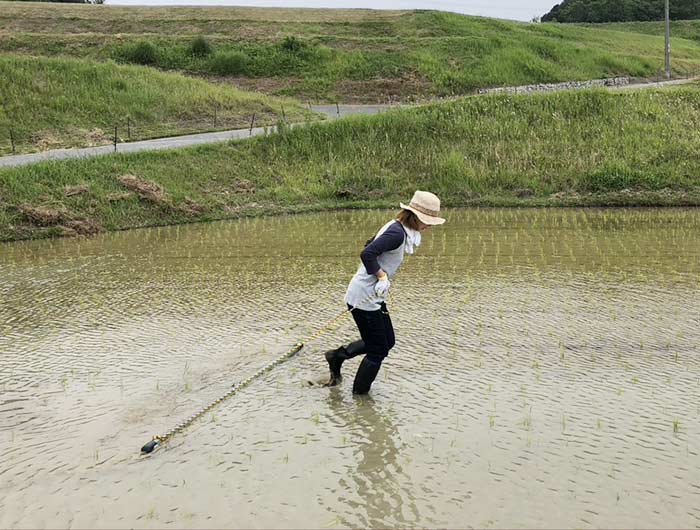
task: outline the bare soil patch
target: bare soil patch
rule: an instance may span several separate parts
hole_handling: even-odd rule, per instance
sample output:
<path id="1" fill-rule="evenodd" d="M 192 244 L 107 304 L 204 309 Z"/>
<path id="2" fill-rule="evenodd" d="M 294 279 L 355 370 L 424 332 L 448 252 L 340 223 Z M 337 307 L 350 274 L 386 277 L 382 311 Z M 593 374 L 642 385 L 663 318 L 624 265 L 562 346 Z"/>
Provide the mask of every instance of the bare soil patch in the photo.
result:
<path id="1" fill-rule="evenodd" d="M 81 185 L 71 186 L 66 186 L 64 189 L 64 196 L 69 197 L 74 196 L 86 193 L 89 191 L 89 187 L 86 183 Z"/>
<path id="2" fill-rule="evenodd" d="M 110 202 L 114 202 L 128 199 L 134 196 L 134 193 L 130 192 L 116 192 L 114 193 L 110 193 L 105 196 L 106 200 Z"/>
<path id="3" fill-rule="evenodd" d="M 161 186 L 154 182 L 145 180 L 133 175 L 126 174 L 118 177 L 118 181 L 125 187 L 135 193 L 140 197 L 146 200 L 159 204 L 167 203 L 167 195 L 165 191 Z"/>
<path id="4" fill-rule="evenodd" d="M 345 103 L 366 104 L 383 103 L 411 102 L 424 100 L 434 94 L 432 82 L 414 75 L 406 75 L 398 78 L 378 78 L 367 80 L 353 80 L 349 79 L 338 81 L 335 86 L 335 92 L 339 100 Z"/>
<path id="5" fill-rule="evenodd" d="M 18 206 L 19 211 L 29 220 L 33 223 L 40 226 L 51 226 L 73 219 L 73 215 L 64 207 L 53 208 L 46 206 L 34 206 L 27 204 L 23 204 Z"/>
<path id="6" fill-rule="evenodd" d="M 198 203 L 189 197 L 185 197 L 183 204 L 178 205 L 178 209 L 183 212 L 190 215 L 198 215 L 208 211 L 208 206 Z"/>
<path id="7" fill-rule="evenodd" d="M 232 189 L 236 193 L 250 193 L 255 192 L 256 188 L 255 184 L 247 180 L 243 179 L 235 183 Z"/>
<path id="8" fill-rule="evenodd" d="M 85 219 L 83 220 L 75 219 L 73 220 L 68 220 L 61 225 L 63 229 L 64 235 L 93 235 L 102 231 L 101 225 L 93 220 Z"/>
<path id="9" fill-rule="evenodd" d="M 27 204 L 22 204 L 17 208 L 33 226 L 58 228 L 62 235 L 68 236 L 97 234 L 103 230 L 101 225 L 97 222 L 93 220 L 79 217 L 63 206 L 52 207 L 48 206 L 35 206 Z"/>

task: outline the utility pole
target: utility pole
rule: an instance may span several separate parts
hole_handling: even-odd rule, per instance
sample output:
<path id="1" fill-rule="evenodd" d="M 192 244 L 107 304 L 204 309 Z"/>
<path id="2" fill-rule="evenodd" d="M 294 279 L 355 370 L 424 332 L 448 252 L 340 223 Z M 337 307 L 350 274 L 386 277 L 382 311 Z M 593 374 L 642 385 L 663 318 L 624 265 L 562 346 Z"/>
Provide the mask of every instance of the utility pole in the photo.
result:
<path id="1" fill-rule="evenodd" d="M 670 79 L 671 75 L 670 56 L 670 15 L 669 0 L 665 0 L 665 75 L 666 79 Z"/>

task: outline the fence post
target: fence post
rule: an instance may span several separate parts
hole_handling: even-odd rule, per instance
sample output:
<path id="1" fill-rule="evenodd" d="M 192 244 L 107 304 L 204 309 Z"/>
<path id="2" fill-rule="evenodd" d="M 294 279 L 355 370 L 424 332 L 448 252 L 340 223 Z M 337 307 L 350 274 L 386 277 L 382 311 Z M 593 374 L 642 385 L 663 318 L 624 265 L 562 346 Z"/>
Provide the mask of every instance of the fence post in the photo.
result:
<path id="1" fill-rule="evenodd" d="M 218 105 L 216 104 L 214 104 L 214 127 L 217 127 L 217 113 Z"/>
<path id="2" fill-rule="evenodd" d="M 130 117 L 127 117 L 128 138 L 129 141 L 131 141 L 131 128 Z"/>
<path id="3" fill-rule="evenodd" d="M 337 116 L 339 119 L 340 115 L 339 106 L 337 101 L 336 102 L 336 106 Z"/>
<path id="4" fill-rule="evenodd" d="M 117 145 L 118 139 L 117 135 L 118 131 L 118 127 L 119 126 L 115 125 L 114 130 L 114 137 L 113 141 L 114 145 L 114 152 L 118 151 L 117 150 Z"/>
<path id="5" fill-rule="evenodd" d="M 255 113 L 253 113 L 251 120 L 249 134 L 249 136 L 252 136 L 252 131 L 254 124 L 255 117 Z"/>
<path id="6" fill-rule="evenodd" d="M 15 141 L 13 131 L 10 127 L 9 133 L 10 132 L 11 147 L 12 153 L 13 154 L 15 154 Z"/>
<path id="7" fill-rule="evenodd" d="M 286 121 L 286 116 L 284 106 L 282 106 L 281 111 L 282 109 L 282 113 L 283 121 Z"/>

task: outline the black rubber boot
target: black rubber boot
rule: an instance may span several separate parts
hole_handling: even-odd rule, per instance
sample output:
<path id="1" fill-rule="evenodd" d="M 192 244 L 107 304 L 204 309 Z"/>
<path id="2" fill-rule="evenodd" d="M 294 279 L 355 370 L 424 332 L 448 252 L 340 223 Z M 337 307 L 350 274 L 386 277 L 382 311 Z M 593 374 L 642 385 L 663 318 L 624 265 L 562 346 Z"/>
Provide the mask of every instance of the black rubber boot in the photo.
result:
<path id="1" fill-rule="evenodd" d="M 342 346 L 336 349 L 327 351 L 325 357 L 329 365 L 330 373 L 330 379 L 327 386 L 334 386 L 340 383 L 342 380 L 341 368 L 344 361 L 351 358 L 364 353 L 365 346 L 363 341 L 359 340 L 349 344 L 350 345 L 344 347 Z"/>
<path id="2" fill-rule="evenodd" d="M 367 394 L 369 391 L 372 384 L 376 377 L 381 366 L 381 364 L 371 360 L 366 356 L 362 361 L 357 371 L 353 385 L 353 394 Z"/>

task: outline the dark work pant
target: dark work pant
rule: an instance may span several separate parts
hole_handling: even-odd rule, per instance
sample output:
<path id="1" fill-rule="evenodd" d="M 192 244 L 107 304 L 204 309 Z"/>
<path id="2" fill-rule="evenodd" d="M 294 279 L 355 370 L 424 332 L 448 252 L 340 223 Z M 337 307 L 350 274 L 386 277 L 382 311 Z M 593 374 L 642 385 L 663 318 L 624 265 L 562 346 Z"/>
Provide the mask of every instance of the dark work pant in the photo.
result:
<path id="1" fill-rule="evenodd" d="M 376 363 L 380 364 L 387 355 L 395 343 L 395 338 L 393 326 L 385 303 L 382 302 L 380 310 L 368 311 L 357 309 L 352 310 L 352 314 L 364 343 L 364 353 L 368 359 Z"/>

